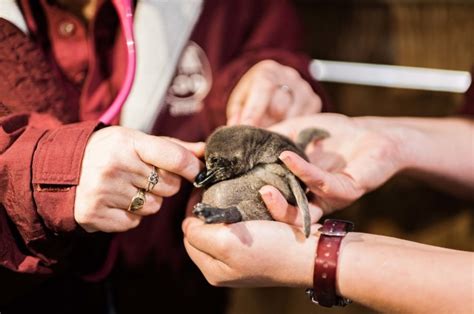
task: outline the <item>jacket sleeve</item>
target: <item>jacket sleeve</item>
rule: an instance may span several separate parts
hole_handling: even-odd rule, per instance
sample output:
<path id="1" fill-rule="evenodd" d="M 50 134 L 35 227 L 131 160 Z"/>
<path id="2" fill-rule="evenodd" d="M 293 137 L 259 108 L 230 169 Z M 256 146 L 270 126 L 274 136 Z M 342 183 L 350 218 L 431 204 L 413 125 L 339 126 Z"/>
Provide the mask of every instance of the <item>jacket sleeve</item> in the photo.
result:
<path id="1" fill-rule="evenodd" d="M 52 67 L 43 53 L 31 39 L 6 20 L 0 19 L 0 267 L 3 272 L 43 275 L 53 274 L 72 260 L 72 254 L 90 237 L 74 222 L 73 210 L 76 186 L 79 180 L 82 157 L 90 134 L 97 128 L 99 122 L 68 123 L 74 119 L 75 108 L 74 99 L 66 94 Z"/>
<path id="2" fill-rule="evenodd" d="M 61 266 L 61 261 L 68 255 L 73 235 L 83 233 L 82 229 L 75 223 L 73 212 L 76 186 L 79 180 L 82 156 L 89 136 L 97 126 L 97 122 L 87 122 L 63 125 L 49 115 L 34 114 L 14 114 L 0 119 L 0 186 L 0 265 L 16 272 L 47 274 L 53 273 L 56 268 Z"/>
<path id="3" fill-rule="evenodd" d="M 321 87 L 310 75 L 309 70 L 310 57 L 302 52 L 302 41 L 303 31 L 295 11 L 290 2 L 286 0 L 266 0 L 252 1 L 230 1 L 241 3 L 235 8 L 229 8 L 235 11 L 229 13 L 227 19 L 231 21 L 224 26 L 236 31 L 228 33 L 236 33 L 242 38 L 241 42 L 235 38 L 225 38 L 225 49 L 232 49 L 230 42 L 237 42 L 237 50 L 233 53 L 236 57 L 234 58 L 215 74 L 213 86 L 207 100 L 220 124 L 225 123 L 225 112 L 222 104 L 226 104 L 233 89 L 243 75 L 254 65 L 260 61 L 270 59 L 291 67 L 297 70 L 303 78 L 308 82 L 323 101 L 323 110 L 327 111 L 330 109 L 328 100 Z M 237 28 L 245 29 L 245 34 L 240 33 Z"/>

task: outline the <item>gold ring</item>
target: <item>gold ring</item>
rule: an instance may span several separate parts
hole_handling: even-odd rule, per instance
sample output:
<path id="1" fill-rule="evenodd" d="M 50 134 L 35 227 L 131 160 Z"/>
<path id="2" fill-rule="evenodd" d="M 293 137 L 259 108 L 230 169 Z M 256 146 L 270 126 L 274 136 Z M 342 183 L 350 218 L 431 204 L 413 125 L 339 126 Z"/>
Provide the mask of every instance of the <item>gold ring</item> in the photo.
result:
<path id="1" fill-rule="evenodd" d="M 145 192 L 147 192 L 145 190 L 140 188 L 132 199 L 128 209 L 128 211 L 133 212 L 134 212 L 141 209 L 144 205 L 146 200 Z"/>
<path id="2" fill-rule="evenodd" d="M 148 192 L 152 190 L 156 185 L 159 181 L 159 177 L 157 172 L 157 168 L 154 166 L 152 167 L 152 171 L 150 174 L 147 179 L 147 185 L 146 192 Z"/>

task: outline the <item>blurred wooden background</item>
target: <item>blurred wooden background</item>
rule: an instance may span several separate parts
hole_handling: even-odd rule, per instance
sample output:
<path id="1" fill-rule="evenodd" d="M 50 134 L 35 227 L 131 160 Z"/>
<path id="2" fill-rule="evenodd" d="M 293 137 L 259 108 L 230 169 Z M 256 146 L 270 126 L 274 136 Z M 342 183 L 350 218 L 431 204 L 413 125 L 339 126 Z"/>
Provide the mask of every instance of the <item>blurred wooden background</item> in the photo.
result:
<path id="1" fill-rule="evenodd" d="M 333 60 L 427 67 L 457 70 L 470 70 L 474 65 L 474 0 L 294 0 L 306 28 L 307 48 L 314 58 Z M 409 178 L 398 176 L 379 189 L 367 195 L 351 207 L 337 214 L 337 216 L 353 220 L 358 231 L 387 235 L 439 246 L 472 251 L 474 240 L 474 203 L 456 199 Z M 462 95 L 443 93 L 332 84 L 324 84 L 336 111 L 350 115 L 373 115 L 396 116 L 401 115 L 424 116 L 444 116 L 456 114 L 463 101 Z M 294 313 L 372 313 L 356 303 L 343 309 L 326 309 L 312 305 L 304 295 L 303 289 L 272 288 L 268 289 L 234 289 L 228 314 L 255 313 L 287 314 Z"/>

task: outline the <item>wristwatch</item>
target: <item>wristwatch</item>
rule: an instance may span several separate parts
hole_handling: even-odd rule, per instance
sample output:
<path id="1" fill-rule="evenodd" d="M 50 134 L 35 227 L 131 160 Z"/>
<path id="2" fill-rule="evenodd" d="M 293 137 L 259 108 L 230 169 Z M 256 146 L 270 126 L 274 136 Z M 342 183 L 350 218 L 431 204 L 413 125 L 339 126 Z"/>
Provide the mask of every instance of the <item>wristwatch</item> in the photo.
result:
<path id="1" fill-rule="evenodd" d="M 354 224 L 349 221 L 333 219 L 326 219 L 319 230 L 320 235 L 316 251 L 313 279 L 313 288 L 305 290 L 313 303 L 326 307 L 339 306 L 345 306 L 353 302 L 336 294 L 336 283 L 337 265 L 340 245 L 344 236 L 354 228 Z"/>

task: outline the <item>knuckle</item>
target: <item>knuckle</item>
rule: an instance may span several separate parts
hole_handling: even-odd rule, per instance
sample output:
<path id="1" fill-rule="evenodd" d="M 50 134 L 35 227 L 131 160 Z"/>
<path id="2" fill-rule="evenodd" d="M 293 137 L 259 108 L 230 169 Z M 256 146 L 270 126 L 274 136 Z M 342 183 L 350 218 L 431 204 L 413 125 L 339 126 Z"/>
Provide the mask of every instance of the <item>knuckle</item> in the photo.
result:
<path id="1" fill-rule="evenodd" d="M 214 274 L 207 272 L 204 275 L 209 284 L 215 287 L 220 287 L 221 282 Z"/>
<path id="2" fill-rule="evenodd" d="M 107 200 L 108 191 L 109 185 L 104 181 L 100 181 L 103 183 L 101 184 L 95 184 L 92 193 L 89 194 L 90 199 L 91 198 L 89 210 L 90 212 L 94 212 L 106 204 Z"/>
<path id="3" fill-rule="evenodd" d="M 102 206 L 103 202 L 103 194 L 99 193 L 94 195 L 88 194 L 85 195 L 86 201 L 80 199 L 76 199 L 74 206 L 74 216 L 76 220 L 81 223 L 89 223 L 94 222 L 97 218 L 98 214 L 97 213 Z"/>
<path id="4" fill-rule="evenodd" d="M 165 170 L 160 170 L 160 183 L 158 183 L 156 190 L 155 189 L 157 195 L 164 196 L 171 196 L 175 194 L 180 190 L 181 184 L 181 177 L 178 176 Z"/>
<path id="5" fill-rule="evenodd" d="M 321 111 L 322 106 L 322 102 L 321 102 L 320 98 L 315 95 L 312 97 L 310 102 L 309 103 L 309 110 L 311 110 L 311 112 L 317 112 Z"/>
<path id="6" fill-rule="evenodd" d="M 110 134 L 108 134 L 108 138 L 110 142 L 114 143 L 118 142 L 122 142 L 127 138 L 129 134 L 127 130 L 126 129 L 122 127 L 115 126 L 110 128 Z"/>
<path id="7" fill-rule="evenodd" d="M 116 153 L 110 155 L 117 155 L 119 156 L 125 154 L 129 154 L 135 151 L 135 141 L 138 139 L 134 135 L 134 131 L 123 127 L 116 127 L 116 128 L 109 138 L 110 148 L 111 152 L 112 151 Z M 117 145 L 118 142 L 121 145 Z"/>
<path id="8" fill-rule="evenodd" d="M 180 190 L 181 184 L 181 180 L 178 180 L 178 181 L 170 185 L 169 190 L 169 195 L 167 196 L 171 196 L 176 194 Z"/>
<path id="9" fill-rule="evenodd" d="M 123 231 L 134 229 L 134 228 L 138 227 L 141 221 L 141 217 L 137 216 L 137 218 L 130 221 L 126 227 L 126 230 Z"/>
<path id="10" fill-rule="evenodd" d="M 161 205 L 155 205 L 157 206 L 152 206 L 150 209 L 150 215 L 152 215 L 158 213 L 161 207 Z"/>
<path id="11" fill-rule="evenodd" d="M 280 64 L 279 63 L 275 61 L 270 59 L 265 59 L 267 60 L 260 61 L 257 65 L 263 68 L 265 68 L 274 69 L 276 67 L 280 66 Z"/>
<path id="12" fill-rule="evenodd" d="M 101 167 L 100 174 L 101 180 L 103 180 L 115 178 L 121 167 L 120 164 L 119 160 L 115 157 L 114 156 L 110 156 L 104 167 Z"/>
<path id="13" fill-rule="evenodd" d="M 162 205 L 162 202 L 163 198 L 155 196 L 151 199 L 150 200 L 147 207 L 147 211 L 145 211 L 149 214 L 156 214 L 160 209 Z"/>
<path id="14" fill-rule="evenodd" d="M 233 269 L 231 269 L 223 264 L 219 263 L 216 263 L 212 273 L 212 277 L 208 278 L 211 279 L 210 284 L 216 287 L 225 287 L 230 285 L 233 283 L 242 279 L 242 276 L 237 272 Z"/>
<path id="15" fill-rule="evenodd" d="M 102 160 L 95 165 L 93 170 L 98 178 L 102 180 L 109 178 L 115 178 L 119 172 L 119 170 L 123 168 L 123 162 L 118 154 L 114 152 L 110 152 L 101 156 Z"/>
<path id="16" fill-rule="evenodd" d="M 212 286 L 217 287 L 224 287 L 225 285 L 224 283 L 226 282 L 217 279 L 215 280 L 214 280 L 210 282 L 209 282 Z"/>
<path id="17" fill-rule="evenodd" d="M 93 215 L 90 211 L 84 210 L 76 210 L 74 213 L 74 217 L 77 223 L 81 225 L 86 225 L 90 224 L 93 220 Z"/>
<path id="18" fill-rule="evenodd" d="M 186 169 L 190 162 L 190 160 L 189 156 L 185 150 L 180 148 L 180 149 L 177 150 L 175 156 L 175 169 L 181 171 Z"/>
<path id="19" fill-rule="evenodd" d="M 93 233 L 101 230 L 100 226 L 97 225 L 93 223 L 78 223 L 85 231 L 89 233 Z"/>
<path id="20" fill-rule="evenodd" d="M 78 225 L 79 225 L 85 230 L 88 232 L 94 232 L 100 230 L 101 230 L 99 220 L 98 222 L 97 217 L 94 211 L 86 210 L 78 210 L 74 212 L 74 218 Z"/>
<path id="21" fill-rule="evenodd" d="M 177 174 L 181 174 L 185 176 L 187 175 L 191 175 L 191 172 L 195 173 L 196 176 L 199 171 L 199 163 L 196 157 L 195 157 L 189 152 L 184 149 L 180 149 L 178 153 L 175 160 L 175 170 Z M 179 185 L 178 188 L 179 190 Z"/>
<path id="22" fill-rule="evenodd" d="M 309 95 L 313 95 L 313 94 L 315 95 L 313 90 L 311 86 L 307 81 L 302 79 L 301 82 L 301 87 L 304 92 Z"/>
<path id="23" fill-rule="evenodd" d="M 293 79 L 297 79 L 301 77 L 298 71 L 291 67 L 285 67 L 285 73 L 288 78 Z"/>

